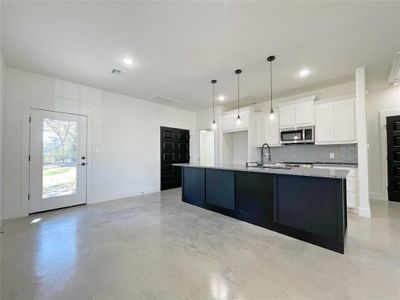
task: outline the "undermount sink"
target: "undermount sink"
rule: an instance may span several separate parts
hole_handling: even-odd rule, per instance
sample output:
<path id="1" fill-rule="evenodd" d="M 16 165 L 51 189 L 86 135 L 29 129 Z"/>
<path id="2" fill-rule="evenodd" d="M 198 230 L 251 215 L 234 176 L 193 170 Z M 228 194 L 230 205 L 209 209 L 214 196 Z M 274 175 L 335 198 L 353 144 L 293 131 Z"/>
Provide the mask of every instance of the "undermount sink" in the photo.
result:
<path id="1" fill-rule="evenodd" d="M 262 169 L 260 168 L 271 169 L 282 169 L 289 170 L 293 168 L 293 167 L 285 165 L 286 164 L 278 163 L 265 163 L 263 167 L 259 165 L 255 166 L 251 166 L 248 168 L 255 168 Z"/>

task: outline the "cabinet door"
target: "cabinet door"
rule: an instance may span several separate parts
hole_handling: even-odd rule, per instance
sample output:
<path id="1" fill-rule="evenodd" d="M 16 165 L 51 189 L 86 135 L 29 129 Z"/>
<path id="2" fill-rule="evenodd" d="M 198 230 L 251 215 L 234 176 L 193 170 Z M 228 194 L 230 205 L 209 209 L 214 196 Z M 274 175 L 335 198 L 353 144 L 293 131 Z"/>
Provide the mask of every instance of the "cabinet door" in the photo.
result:
<path id="1" fill-rule="evenodd" d="M 230 131 L 234 129 L 234 125 L 233 114 L 228 114 L 230 115 L 223 115 L 221 118 L 221 127 L 222 131 Z"/>
<path id="2" fill-rule="evenodd" d="M 355 133 L 355 108 L 354 102 L 351 98 L 351 100 L 344 100 L 336 102 L 335 105 L 336 110 L 335 111 L 336 116 L 335 119 L 335 142 L 355 142 L 356 138 Z"/>
<path id="3" fill-rule="evenodd" d="M 279 146 L 280 144 L 280 139 L 279 120 L 279 114 L 275 114 L 275 116 L 273 120 L 269 119 L 269 115 L 266 119 L 265 126 L 265 139 L 267 143 L 271 146 Z"/>
<path id="4" fill-rule="evenodd" d="M 234 129 L 236 130 L 243 129 L 247 129 L 248 127 L 249 112 L 244 112 L 240 114 L 241 121 L 239 125 L 237 122 L 237 115 L 235 115 L 233 116 L 234 122 Z"/>
<path id="5" fill-rule="evenodd" d="M 231 210 L 235 210 L 235 185 L 234 172 L 225 170 L 213 169 L 206 169 L 206 203 L 220 208 Z"/>
<path id="6" fill-rule="evenodd" d="M 267 174 L 248 172 L 235 172 L 235 182 L 236 186 L 235 191 L 235 209 L 240 219 L 244 220 L 248 222 L 262 226 L 272 223 L 273 219 L 273 174 Z"/>
<path id="7" fill-rule="evenodd" d="M 323 103 L 321 104 L 315 104 L 315 141 L 318 145 L 318 143 L 329 143 L 335 141 L 335 120 L 334 103 Z"/>
<path id="8" fill-rule="evenodd" d="M 279 117 L 280 126 L 281 128 L 288 127 L 292 127 L 296 125 L 296 106 L 293 104 L 289 105 L 284 105 L 279 107 L 279 111 L 280 119 Z"/>
<path id="9" fill-rule="evenodd" d="M 259 146 L 266 142 L 266 117 L 265 113 L 260 113 L 255 116 L 256 136 L 256 145 Z"/>
<path id="10" fill-rule="evenodd" d="M 295 110 L 296 122 L 296 126 L 314 125 L 314 102 L 312 101 L 305 101 L 307 102 L 303 102 L 296 104 Z"/>

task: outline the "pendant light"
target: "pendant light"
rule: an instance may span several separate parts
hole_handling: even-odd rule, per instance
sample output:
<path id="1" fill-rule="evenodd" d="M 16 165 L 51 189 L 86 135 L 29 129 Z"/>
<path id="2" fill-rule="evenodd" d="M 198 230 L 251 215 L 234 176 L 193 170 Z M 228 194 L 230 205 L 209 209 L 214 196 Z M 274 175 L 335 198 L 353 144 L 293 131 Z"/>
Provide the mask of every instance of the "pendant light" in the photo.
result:
<path id="1" fill-rule="evenodd" d="M 272 63 L 275 59 L 275 56 L 269 56 L 267 59 L 267 60 L 269 63 L 270 82 L 270 103 L 271 107 L 270 112 L 270 117 L 269 115 L 270 120 L 272 120 L 276 117 L 275 116 L 272 103 Z"/>
<path id="2" fill-rule="evenodd" d="M 215 85 L 217 82 L 217 80 L 211 80 L 211 83 L 213 86 L 212 96 L 213 100 L 213 106 L 212 111 L 213 121 L 211 126 L 212 130 L 216 130 L 217 126 L 215 120 Z"/>
<path id="3" fill-rule="evenodd" d="M 239 107 L 240 101 L 240 83 L 239 79 L 241 72 L 242 74 L 242 70 L 238 69 L 234 71 L 237 76 L 237 89 L 238 93 L 237 108 L 237 118 L 236 123 L 239 124 L 241 123 L 241 120 L 239 111 L 240 105 Z"/>

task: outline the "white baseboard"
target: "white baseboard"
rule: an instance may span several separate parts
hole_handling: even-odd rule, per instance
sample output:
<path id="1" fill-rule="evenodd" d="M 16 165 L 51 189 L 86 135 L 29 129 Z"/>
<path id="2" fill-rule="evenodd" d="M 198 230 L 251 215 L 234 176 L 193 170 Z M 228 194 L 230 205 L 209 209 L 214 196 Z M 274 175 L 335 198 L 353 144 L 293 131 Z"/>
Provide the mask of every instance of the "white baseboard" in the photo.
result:
<path id="1" fill-rule="evenodd" d="M 157 192 L 159 191 L 159 187 L 152 187 L 148 188 L 131 190 L 123 192 L 107 195 L 94 196 L 90 200 L 88 199 L 87 203 L 90 204 L 98 203 L 108 201 L 137 196 L 141 195 L 146 194 Z"/>
<path id="2" fill-rule="evenodd" d="M 380 193 L 370 192 L 369 194 L 369 198 L 374 200 L 387 201 L 382 193 Z"/>
<path id="3" fill-rule="evenodd" d="M 358 215 L 363 217 L 370 218 L 371 218 L 371 214 L 370 209 L 358 207 Z"/>
<path id="4" fill-rule="evenodd" d="M 28 212 L 25 212 L 21 210 L 16 210 L 14 211 L 5 212 L 4 215 L 4 221 L 10 219 L 20 218 L 23 217 L 28 216 Z"/>
<path id="5" fill-rule="evenodd" d="M 137 189 L 108 195 L 104 195 L 92 197 L 92 198 L 87 200 L 87 204 L 90 204 L 102 202 L 114 200 L 125 198 L 132 197 L 144 194 L 152 193 L 160 191 L 158 187 L 149 187 L 151 188 Z M 28 216 L 29 213 L 18 210 L 19 211 L 13 211 L 7 212 L 4 217 L 4 220 L 1 220 L 0 223 L 5 220 L 19 218 Z"/>

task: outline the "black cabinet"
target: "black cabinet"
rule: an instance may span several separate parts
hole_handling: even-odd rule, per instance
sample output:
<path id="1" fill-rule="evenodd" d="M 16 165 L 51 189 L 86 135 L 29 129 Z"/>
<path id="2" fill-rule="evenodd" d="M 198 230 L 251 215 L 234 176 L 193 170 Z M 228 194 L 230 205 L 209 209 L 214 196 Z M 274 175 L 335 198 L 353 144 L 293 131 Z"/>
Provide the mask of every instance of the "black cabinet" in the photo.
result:
<path id="1" fill-rule="evenodd" d="M 206 169 L 206 203 L 210 205 L 216 206 L 224 209 L 233 210 L 235 209 L 235 201 L 234 192 L 235 188 L 234 173 L 233 171 L 222 170 L 212 169 Z"/>
<path id="2" fill-rule="evenodd" d="M 186 167 L 182 169 L 183 179 L 182 186 L 183 184 L 182 193 L 182 201 L 198 206 L 203 207 L 205 206 L 205 169 L 199 168 L 192 168 Z"/>
<path id="3" fill-rule="evenodd" d="M 273 186 L 274 176 L 270 174 L 266 174 L 246 172 L 235 172 L 236 180 L 236 211 L 240 219 L 262 226 L 272 223 L 273 219 Z"/>
<path id="4" fill-rule="evenodd" d="M 332 179 L 313 177 L 289 176 L 277 176 L 277 185 L 274 212 L 275 213 L 274 220 L 277 224 L 283 225 L 327 238 L 336 238 L 341 236 L 344 230 L 338 220 L 343 219 L 342 183 L 340 179 Z"/>
<path id="5" fill-rule="evenodd" d="M 183 184 L 182 197 L 183 201 L 210 210 L 217 212 L 254 224 L 339 252 L 343 254 L 347 220 L 346 209 L 346 188 L 345 179 L 314 177 L 271 174 L 246 171 L 234 171 L 209 168 L 183 167 Z"/>

